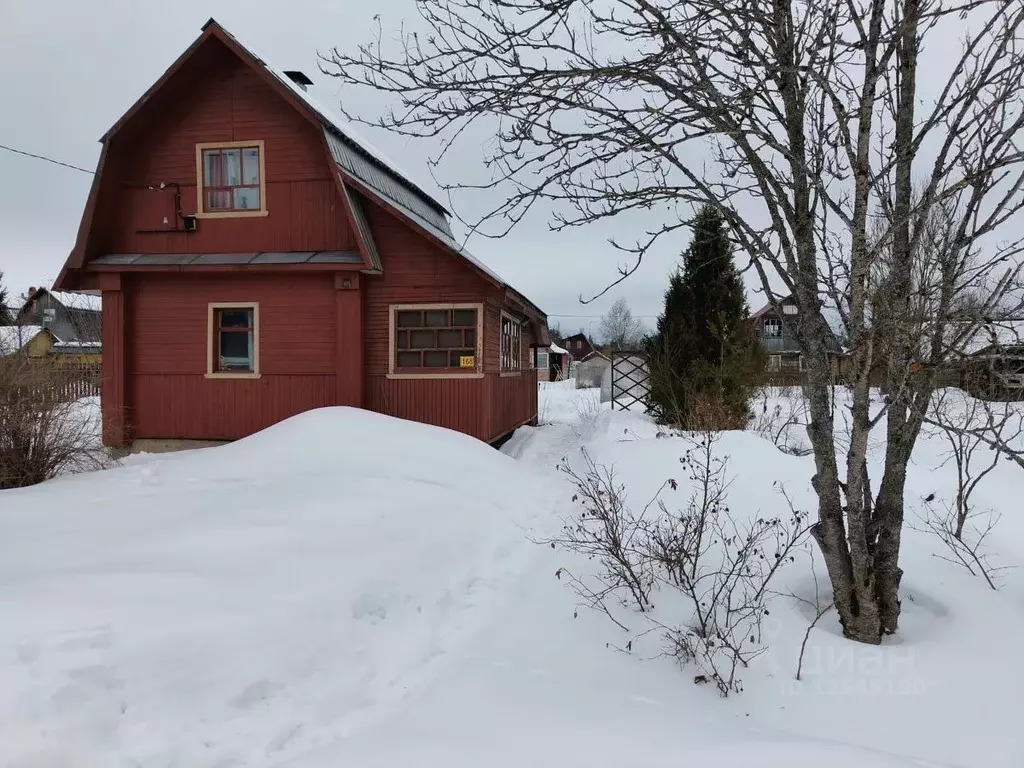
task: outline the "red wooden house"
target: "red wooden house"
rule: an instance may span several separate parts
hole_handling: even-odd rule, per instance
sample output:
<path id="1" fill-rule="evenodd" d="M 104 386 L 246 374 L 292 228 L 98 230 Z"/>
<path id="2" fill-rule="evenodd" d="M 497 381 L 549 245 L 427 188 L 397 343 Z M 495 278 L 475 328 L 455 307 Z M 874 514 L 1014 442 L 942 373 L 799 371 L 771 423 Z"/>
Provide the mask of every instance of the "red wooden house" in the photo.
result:
<path id="1" fill-rule="evenodd" d="M 449 229 L 448 212 L 345 124 L 310 99 L 303 74 L 277 72 L 211 19 L 197 39 L 102 139 L 103 148 L 76 242 L 55 286 L 63 290 L 99 289 L 103 299 L 103 407 L 106 444 L 123 446 L 146 440 L 227 440 L 242 437 L 297 413 L 320 406 L 351 405 L 455 429 L 491 442 L 537 416 L 537 378 L 530 347 L 550 344 L 545 314 L 461 248 Z"/>

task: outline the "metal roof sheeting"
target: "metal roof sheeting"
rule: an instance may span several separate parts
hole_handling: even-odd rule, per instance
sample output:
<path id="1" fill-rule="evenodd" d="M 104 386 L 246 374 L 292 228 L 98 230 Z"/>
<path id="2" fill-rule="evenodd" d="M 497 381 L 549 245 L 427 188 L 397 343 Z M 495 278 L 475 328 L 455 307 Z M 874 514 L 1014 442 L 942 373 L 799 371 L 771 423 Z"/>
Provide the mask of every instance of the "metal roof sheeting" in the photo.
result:
<path id="1" fill-rule="evenodd" d="M 281 252 L 189 254 L 107 254 L 92 260 L 92 264 L 124 266 L 145 266 L 184 265 L 201 266 L 221 265 L 314 264 L 328 264 L 332 263 L 357 264 L 362 262 L 362 256 L 356 252 L 321 252 Z"/>

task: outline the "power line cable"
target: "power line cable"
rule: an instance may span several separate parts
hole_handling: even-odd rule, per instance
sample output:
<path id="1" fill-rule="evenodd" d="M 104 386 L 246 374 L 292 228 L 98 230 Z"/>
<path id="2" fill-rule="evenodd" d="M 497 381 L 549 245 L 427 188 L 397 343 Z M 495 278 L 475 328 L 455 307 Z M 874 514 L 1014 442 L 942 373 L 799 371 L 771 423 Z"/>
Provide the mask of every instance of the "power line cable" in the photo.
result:
<path id="1" fill-rule="evenodd" d="M 0 149 L 6 150 L 13 153 L 48 162 L 56 165 L 72 169 L 92 175 L 94 175 L 95 171 L 78 166 L 60 161 L 41 155 L 28 152 L 4 145 L 0 144 Z"/>

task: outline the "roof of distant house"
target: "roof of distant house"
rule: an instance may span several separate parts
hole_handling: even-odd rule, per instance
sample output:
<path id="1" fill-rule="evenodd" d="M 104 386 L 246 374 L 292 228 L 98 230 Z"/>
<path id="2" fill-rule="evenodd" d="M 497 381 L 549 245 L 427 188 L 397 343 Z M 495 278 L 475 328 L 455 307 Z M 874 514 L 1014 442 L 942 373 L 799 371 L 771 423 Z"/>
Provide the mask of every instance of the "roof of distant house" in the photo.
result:
<path id="1" fill-rule="evenodd" d="M 997 353 L 1003 348 L 1024 346 L 1024 319 L 1015 320 L 1009 319 L 982 324 L 971 331 L 967 337 L 957 344 L 962 354 L 973 355 L 983 352 L 993 352 Z"/>
<path id="2" fill-rule="evenodd" d="M 33 325 L 12 325 L 8 326 L 0 326 L 0 355 L 4 354 L 8 354 L 19 351 L 23 348 L 44 330 L 42 327 Z"/>

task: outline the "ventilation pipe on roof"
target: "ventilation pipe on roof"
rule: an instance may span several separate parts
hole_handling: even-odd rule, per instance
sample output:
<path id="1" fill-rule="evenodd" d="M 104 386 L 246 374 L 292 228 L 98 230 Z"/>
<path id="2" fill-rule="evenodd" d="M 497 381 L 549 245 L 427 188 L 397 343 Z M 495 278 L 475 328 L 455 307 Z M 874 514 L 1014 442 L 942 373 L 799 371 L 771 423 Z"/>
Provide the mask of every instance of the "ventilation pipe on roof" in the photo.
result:
<path id="1" fill-rule="evenodd" d="M 313 84 L 310 78 L 300 71 L 292 70 L 287 70 L 282 73 L 305 92 L 308 86 Z"/>

